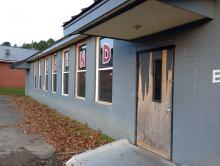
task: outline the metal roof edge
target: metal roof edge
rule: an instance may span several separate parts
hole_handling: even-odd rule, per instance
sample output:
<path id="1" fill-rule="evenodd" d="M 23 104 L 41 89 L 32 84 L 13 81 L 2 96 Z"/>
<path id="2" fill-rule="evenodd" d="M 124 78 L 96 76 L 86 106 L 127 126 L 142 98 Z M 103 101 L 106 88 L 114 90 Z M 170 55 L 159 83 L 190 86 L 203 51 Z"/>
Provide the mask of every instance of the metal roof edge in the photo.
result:
<path id="1" fill-rule="evenodd" d="M 63 23 L 64 30 L 66 26 L 67 26 L 75 20 L 78 19 L 80 19 L 80 17 L 87 13 L 91 10 L 93 10 L 91 9 L 97 5 L 102 2 L 103 3 L 104 3 L 109 0 L 104 0 L 106 1 L 102 0 L 96 0 L 95 2 L 83 10 L 78 14 L 74 16 L 71 16 L 73 17 L 69 20 Z"/>
<path id="2" fill-rule="evenodd" d="M 30 64 L 28 62 L 24 61 L 19 61 L 21 62 L 14 63 L 10 65 L 10 68 L 13 69 L 18 69 L 29 70 L 30 68 Z"/>
<path id="3" fill-rule="evenodd" d="M 66 38 L 70 37 L 72 35 L 68 35 L 66 36 L 65 36 L 60 39 L 59 39 L 56 41 L 51 45 L 44 49 L 40 51 L 39 51 L 26 59 L 25 60 L 27 61 L 32 58 L 36 56 L 38 54 L 51 47 L 57 43 L 65 39 Z"/>
<path id="4" fill-rule="evenodd" d="M 52 54 L 52 53 L 62 49 L 69 46 L 70 45 L 75 43 L 87 37 L 87 35 L 74 34 L 70 34 L 70 35 L 64 37 L 57 41 L 53 44 L 45 49 L 39 52 L 31 57 L 25 60 L 28 62 L 32 62 L 33 61 L 41 58 L 48 55 L 48 54 Z"/>
<path id="5" fill-rule="evenodd" d="M 17 61 L 9 60 L 0 59 L 0 62 L 8 63 L 12 63 Z"/>
<path id="6" fill-rule="evenodd" d="M 12 63 L 10 66 L 11 68 L 15 68 L 21 64 L 25 63 L 26 61 L 27 60 L 23 60 L 21 61 Z"/>
<path id="7" fill-rule="evenodd" d="M 70 35 L 64 37 L 58 40 L 51 45 L 44 49 L 45 50 L 40 51 L 25 59 L 21 61 L 16 62 L 14 61 L 13 61 L 14 63 L 9 66 L 12 68 L 16 68 L 21 65 L 27 63 L 31 62 L 36 59 L 38 59 L 42 57 L 42 55 L 44 56 L 48 55 L 51 50 L 56 51 L 56 50 L 59 46 L 60 48 L 57 50 L 62 49 L 63 44 L 64 45 L 77 37 L 82 36 L 86 37 L 85 35 L 81 35 L 77 34 L 77 35 L 70 34 Z M 68 41 L 63 43 L 60 46 L 59 43 L 61 42 L 68 38 L 72 39 Z M 55 46 L 53 49 L 51 48 L 54 46 Z M 76 42 L 78 41 L 75 41 L 72 43 Z M 56 47 L 55 45 L 57 44 L 58 44 Z M 72 37 L 74 38 L 69 38 Z"/>

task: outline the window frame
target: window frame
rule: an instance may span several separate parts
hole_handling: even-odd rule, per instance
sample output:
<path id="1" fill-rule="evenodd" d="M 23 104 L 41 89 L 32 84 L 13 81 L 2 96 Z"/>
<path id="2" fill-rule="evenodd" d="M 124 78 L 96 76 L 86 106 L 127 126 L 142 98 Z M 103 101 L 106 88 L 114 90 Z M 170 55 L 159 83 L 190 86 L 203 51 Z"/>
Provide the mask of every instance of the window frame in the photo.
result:
<path id="1" fill-rule="evenodd" d="M 99 59 L 100 53 L 100 40 L 104 38 L 105 37 L 97 37 L 96 40 L 96 81 L 95 85 L 96 83 L 95 98 L 95 102 L 99 104 L 106 105 L 112 105 L 112 102 L 103 101 L 99 100 L 99 83 L 100 71 L 103 71 L 112 70 L 112 74 L 113 72 L 113 65 L 112 63 L 112 67 L 100 68 L 99 67 L 99 63 L 100 57 Z M 112 78 L 112 93 L 113 91 L 113 76 Z"/>
<path id="2" fill-rule="evenodd" d="M 42 81 L 44 81 L 42 80 L 42 71 L 41 71 L 42 70 L 41 65 L 42 65 L 42 59 L 38 60 L 38 90 L 42 90 Z M 40 78 L 41 78 L 41 82 L 40 82 Z M 40 84 L 41 83 L 41 84 Z"/>
<path id="3" fill-rule="evenodd" d="M 69 59 L 70 55 L 70 49 L 69 48 L 62 51 L 62 88 L 61 86 L 62 90 L 61 89 L 62 93 L 60 93 L 64 96 L 68 96 L 69 94 L 69 74 L 70 70 L 67 71 L 69 72 L 65 72 L 64 69 L 64 61 L 65 63 L 64 58 L 65 52 L 68 52 L 69 53 L 68 56 L 69 56 L 68 59 L 68 68 L 69 66 Z M 64 74 L 67 73 L 68 75 L 68 94 L 65 94 L 64 91 Z"/>
<path id="4" fill-rule="evenodd" d="M 86 42 L 82 42 L 76 45 L 76 52 L 75 56 L 76 54 L 75 63 L 75 97 L 79 99 L 85 100 L 86 96 L 86 80 L 85 83 L 85 97 L 80 96 L 79 97 L 77 93 L 78 91 L 78 73 L 86 72 L 85 73 L 86 75 L 87 69 L 81 70 L 78 69 L 78 64 L 79 52 L 79 48 L 85 45 L 86 46 L 87 46 Z M 87 47 L 86 49 L 86 55 L 87 53 Z M 85 63 L 87 64 L 86 61 Z M 87 57 L 86 58 L 87 60 Z"/>
<path id="5" fill-rule="evenodd" d="M 47 58 L 44 58 L 44 86 L 43 87 L 45 88 L 43 88 L 45 92 L 47 92 L 49 88 L 49 57 L 45 57 Z M 48 76 L 47 83 L 47 90 L 46 87 L 46 76 Z M 47 61 L 48 65 L 46 63 Z"/>
<path id="6" fill-rule="evenodd" d="M 37 62 L 34 62 L 33 74 L 34 78 L 34 89 L 37 89 L 37 85 L 38 87 L 37 82 Z"/>
<path id="7" fill-rule="evenodd" d="M 51 88 L 52 93 L 57 93 L 57 69 L 56 72 L 54 72 L 54 66 L 55 62 L 54 64 L 55 60 L 55 55 L 56 57 L 56 66 L 58 62 L 57 59 L 58 58 L 57 54 L 55 54 L 51 56 L 53 57 L 51 58 L 52 62 L 51 69 L 52 69 L 51 76 L 51 84 L 52 82 L 51 86 L 52 90 Z M 56 91 L 54 91 L 54 83 L 53 85 L 54 82 L 53 77 L 54 79 L 54 74 L 56 74 Z M 57 68 L 57 66 L 55 67 Z"/>

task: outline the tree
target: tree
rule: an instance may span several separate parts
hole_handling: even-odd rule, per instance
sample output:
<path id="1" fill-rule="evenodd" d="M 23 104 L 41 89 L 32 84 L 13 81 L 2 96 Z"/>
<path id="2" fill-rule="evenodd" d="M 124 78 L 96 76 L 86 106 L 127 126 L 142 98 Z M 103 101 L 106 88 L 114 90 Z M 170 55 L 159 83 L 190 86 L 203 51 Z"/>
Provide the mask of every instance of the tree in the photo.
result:
<path id="1" fill-rule="evenodd" d="M 30 48 L 32 48 L 32 44 L 29 44 L 23 43 L 22 48 L 32 49 Z"/>
<path id="2" fill-rule="evenodd" d="M 35 49 L 40 51 L 46 48 L 51 45 L 55 42 L 54 39 L 51 38 L 46 41 L 42 40 L 39 42 L 25 43 L 23 43 L 22 48 Z"/>
<path id="3" fill-rule="evenodd" d="M 47 46 L 48 48 L 47 42 L 42 40 L 36 45 L 36 49 L 38 50 L 42 50 L 46 48 Z"/>
<path id="4" fill-rule="evenodd" d="M 11 43 L 9 42 L 4 42 L 0 45 L 5 46 L 11 47 Z"/>
<path id="5" fill-rule="evenodd" d="M 47 45 L 49 46 L 53 44 L 55 42 L 54 39 L 51 38 L 47 40 Z"/>

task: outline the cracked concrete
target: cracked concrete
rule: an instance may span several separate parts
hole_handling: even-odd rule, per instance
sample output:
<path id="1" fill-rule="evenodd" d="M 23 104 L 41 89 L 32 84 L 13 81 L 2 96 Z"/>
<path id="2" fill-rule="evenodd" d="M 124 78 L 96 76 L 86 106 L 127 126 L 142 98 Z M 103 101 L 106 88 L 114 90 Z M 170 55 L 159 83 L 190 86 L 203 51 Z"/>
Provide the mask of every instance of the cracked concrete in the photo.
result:
<path id="1" fill-rule="evenodd" d="M 41 136 L 37 135 L 29 135 L 25 133 L 20 129 L 16 127 L 16 123 L 17 125 L 21 119 L 21 115 L 10 103 L 9 96 L 0 96 L 0 166 L 12 166 L 16 165 L 17 166 L 58 166 L 62 163 L 56 159 L 55 149 L 50 145 L 43 140 Z"/>

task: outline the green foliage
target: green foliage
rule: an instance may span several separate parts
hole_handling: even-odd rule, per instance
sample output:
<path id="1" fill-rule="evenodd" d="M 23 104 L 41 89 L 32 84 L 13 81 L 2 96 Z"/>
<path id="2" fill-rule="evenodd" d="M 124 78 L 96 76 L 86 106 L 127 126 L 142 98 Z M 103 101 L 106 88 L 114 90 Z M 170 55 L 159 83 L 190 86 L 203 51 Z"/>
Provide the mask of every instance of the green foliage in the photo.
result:
<path id="1" fill-rule="evenodd" d="M 29 49 L 33 48 L 32 45 L 33 44 L 29 44 L 23 43 L 22 48 L 26 48 Z"/>
<path id="2" fill-rule="evenodd" d="M 104 142 L 113 142 L 114 140 L 114 139 L 104 134 L 101 135 L 101 140 Z"/>
<path id="3" fill-rule="evenodd" d="M 24 96 L 25 95 L 25 91 L 24 88 L 0 88 L 0 95 L 9 95 Z"/>
<path id="4" fill-rule="evenodd" d="M 54 39 L 50 38 L 47 40 L 47 45 L 49 46 L 53 44 L 55 42 Z"/>
<path id="5" fill-rule="evenodd" d="M 27 43 L 23 43 L 22 48 L 26 48 L 31 49 L 32 48 L 37 50 L 40 51 L 46 48 L 51 45 L 55 42 L 54 39 L 51 38 L 46 41 L 42 40 L 38 42 Z"/>
<path id="6" fill-rule="evenodd" d="M 10 42 L 4 42 L 0 45 L 5 46 L 9 46 L 10 48 L 11 44 Z"/>

